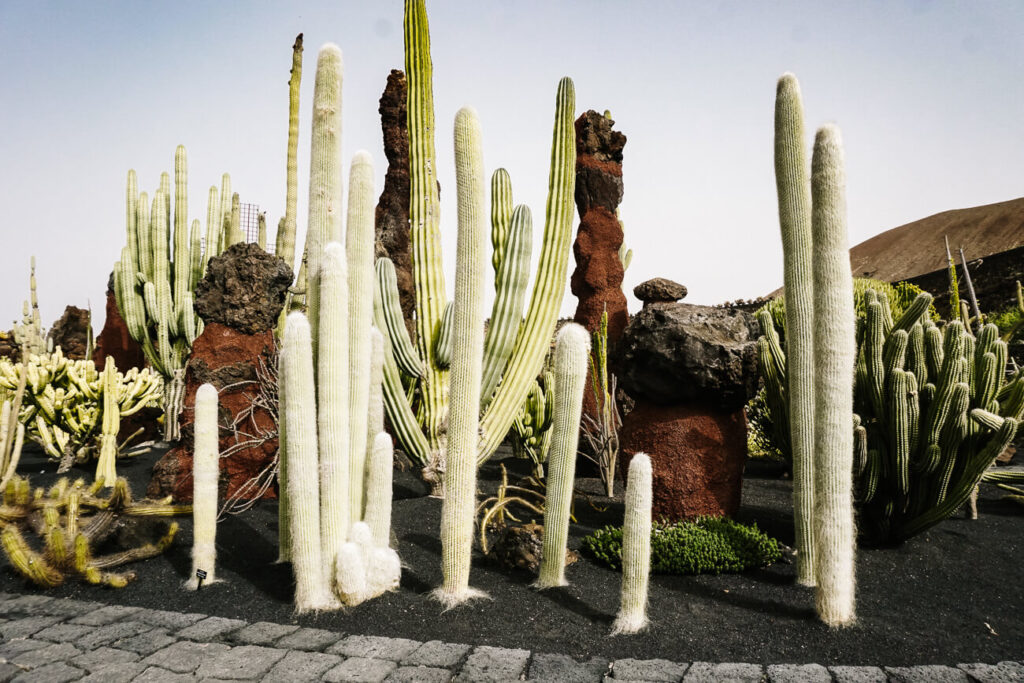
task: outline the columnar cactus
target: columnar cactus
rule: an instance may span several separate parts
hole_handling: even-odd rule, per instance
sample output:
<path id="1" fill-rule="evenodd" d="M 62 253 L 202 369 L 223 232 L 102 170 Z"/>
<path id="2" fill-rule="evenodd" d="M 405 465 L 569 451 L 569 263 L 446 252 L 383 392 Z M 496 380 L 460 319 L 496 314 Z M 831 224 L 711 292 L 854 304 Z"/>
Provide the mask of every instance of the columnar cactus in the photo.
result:
<path id="1" fill-rule="evenodd" d="M 392 493 L 392 478 L 394 466 L 393 443 L 390 435 L 382 431 L 374 437 L 367 464 L 366 481 L 366 508 L 364 520 L 371 530 L 374 543 L 379 546 L 386 547 L 390 544 Z"/>
<path id="2" fill-rule="evenodd" d="M 103 406 L 102 429 L 100 439 L 100 449 L 95 476 L 97 480 L 102 479 L 107 486 L 112 486 L 117 477 L 115 462 L 118 449 L 117 438 L 120 426 L 121 416 L 119 397 L 120 383 L 115 361 L 111 356 L 105 365 L 102 375 L 102 396 Z"/>
<path id="3" fill-rule="evenodd" d="M 839 129 L 829 124 L 817 132 L 812 160 L 812 194 L 814 349 L 815 379 L 815 522 L 814 529 L 817 609 L 821 619 L 830 626 L 847 626 L 855 620 L 854 568 L 855 552 L 852 475 L 853 459 L 853 371 L 856 353 L 852 276 L 849 265 L 846 219 L 844 162 Z"/>
<path id="4" fill-rule="evenodd" d="M 814 500 L 813 448 L 814 440 L 814 372 L 813 281 L 811 273 L 811 198 L 804 138 L 803 114 L 799 85 L 795 75 L 787 73 L 778 80 L 775 114 L 775 167 L 779 213 L 784 255 L 784 292 L 787 315 L 785 337 L 787 359 L 792 372 L 787 388 L 788 393 L 790 437 L 793 466 L 794 523 L 797 554 L 797 581 L 804 585 L 814 585 L 814 549 L 812 527 Z"/>
<path id="5" fill-rule="evenodd" d="M 197 590 L 201 583 L 209 584 L 218 581 L 216 574 L 216 544 L 217 505 L 219 470 L 219 448 L 218 391 L 212 384 L 207 383 L 200 386 L 196 392 L 195 409 L 193 469 L 193 528 L 192 571 L 184 586 L 190 590 Z M 205 577 L 199 580 L 198 571 L 205 572 Z"/>
<path id="6" fill-rule="evenodd" d="M 567 585 L 564 574 L 569 521 L 572 499 L 583 395 L 585 389 L 591 336 L 580 324 L 568 323 L 561 329 L 556 342 L 554 376 L 555 380 L 554 405 L 544 521 L 544 532 L 541 567 L 534 587 L 545 588 Z"/>
<path id="7" fill-rule="evenodd" d="M 280 220 L 276 237 L 275 254 L 294 270 L 295 264 L 296 214 L 298 188 L 297 175 L 297 154 L 299 123 L 299 111 L 303 45 L 303 34 L 299 33 L 293 46 L 293 58 L 289 81 L 289 123 L 287 143 L 286 186 L 286 205 L 285 214 Z"/>
<path id="8" fill-rule="evenodd" d="M 458 203 L 458 231 L 455 288 L 453 307 L 453 337 L 459 340 L 452 353 L 447 463 L 443 463 L 445 494 L 441 524 L 443 584 L 433 594 L 447 609 L 484 594 L 469 587 L 475 505 L 477 458 L 479 436 L 478 419 L 482 365 L 483 329 L 484 247 L 484 178 L 479 122 L 475 110 L 467 107 L 460 110 L 456 116 L 454 133 Z"/>
<path id="9" fill-rule="evenodd" d="M 406 70 L 408 81 L 411 198 L 410 207 L 411 237 L 417 305 L 417 365 L 422 373 L 416 406 L 411 407 L 397 377 L 385 367 L 386 404 L 402 448 L 424 467 L 424 476 L 438 491 L 445 457 L 443 427 L 447 413 L 446 372 L 437 361 L 434 344 L 435 334 L 446 302 L 440 253 L 439 216 L 433 130 L 432 72 L 426 14 L 423 0 L 405 1 Z M 487 407 L 480 419 L 479 463 L 487 459 L 503 440 L 540 371 L 558 315 L 565 288 L 567 262 L 571 236 L 575 174 L 574 90 L 569 78 L 559 82 L 549 184 L 548 210 L 540 258 L 529 307 L 521 326 L 516 319 L 511 328 L 521 330 L 498 374 L 497 394 L 482 397 Z M 400 350 L 405 345 L 389 324 L 392 350 Z M 497 335 L 487 354 L 497 362 Z M 500 261 L 507 260 L 508 248 L 502 253 L 498 236 Z M 500 290 L 517 288 L 512 279 Z M 386 308 L 390 294 L 382 291 L 383 304 Z M 495 382 L 493 369 L 487 386 Z M 507 202 L 499 198 L 498 202 L 507 210 Z M 501 324 L 495 334 L 510 327 Z"/>
<path id="10" fill-rule="evenodd" d="M 643 453 L 636 453 L 629 464 L 625 498 L 625 517 L 622 542 L 622 584 L 620 609 L 613 626 L 612 635 L 637 633 L 648 626 L 647 612 L 648 591 L 651 557 L 651 544 L 652 468 L 649 456 Z"/>

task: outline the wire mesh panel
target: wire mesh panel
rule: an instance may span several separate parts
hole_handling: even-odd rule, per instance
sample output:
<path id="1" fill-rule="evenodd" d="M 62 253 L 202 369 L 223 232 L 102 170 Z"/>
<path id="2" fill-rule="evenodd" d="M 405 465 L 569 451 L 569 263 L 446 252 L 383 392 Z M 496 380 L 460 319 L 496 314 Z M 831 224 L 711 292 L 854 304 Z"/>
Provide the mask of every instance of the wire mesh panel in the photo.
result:
<path id="1" fill-rule="evenodd" d="M 259 205 L 246 203 L 240 203 L 240 229 L 245 237 L 245 241 L 252 244 L 258 240 L 258 227 Z"/>

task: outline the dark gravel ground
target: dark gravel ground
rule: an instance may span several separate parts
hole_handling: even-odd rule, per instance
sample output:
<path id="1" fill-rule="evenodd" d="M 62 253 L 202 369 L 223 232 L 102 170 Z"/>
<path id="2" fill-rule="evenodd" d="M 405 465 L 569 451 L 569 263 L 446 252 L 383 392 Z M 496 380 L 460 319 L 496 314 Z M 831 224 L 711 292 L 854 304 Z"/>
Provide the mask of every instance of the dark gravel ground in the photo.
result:
<path id="1" fill-rule="evenodd" d="M 620 575 L 585 558 L 567 568 L 570 587 L 540 592 L 531 589 L 529 574 L 502 570 L 476 557 L 470 583 L 492 597 L 446 613 L 425 594 L 441 582 L 439 528 L 441 501 L 427 497 L 415 474 L 407 470 L 395 474 L 394 532 L 405 567 L 400 590 L 344 612 L 294 617 L 290 566 L 276 564 L 277 503 L 265 502 L 246 513 L 226 518 L 218 528 L 218 575 L 226 581 L 192 593 L 179 588 L 190 570 L 191 520 L 186 516 L 174 545 L 163 556 L 134 565 L 139 579 L 120 590 L 93 587 L 74 581 L 51 591 L 49 595 L 261 621 L 294 623 L 352 633 L 510 647 L 587 657 L 754 662 L 889 665 L 999 661 L 1018 658 L 1024 650 L 1024 593 L 1020 588 L 1024 556 L 1024 520 L 1020 507 L 1000 501 L 998 489 L 983 487 L 978 522 L 953 518 L 899 547 L 861 550 L 857 560 L 858 624 L 842 631 L 829 630 L 815 619 L 812 590 L 794 585 L 794 566 L 785 560 L 771 567 L 738 575 L 683 577 L 655 575 L 650 584 L 650 629 L 641 635 L 609 637 L 610 626 L 618 605 Z M 787 545 L 792 543 L 791 484 L 771 465 L 751 462 L 745 479 L 741 520 L 755 523 Z M 621 523 L 621 503 L 592 497 L 604 512 L 580 498 L 575 505 L 579 523 L 571 527 L 570 547 L 578 547 L 581 536 L 607 523 Z M 54 463 L 27 451 L 19 470 L 39 486 L 56 480 Z M 138 493 L 143 492 L 156 453 L 117 465 Z M 0 590 L 27 593 L 38 592 L 4 565 L 0 572 Z M 494 490 L 500 473 L 494 460 L 481 469 L 481 490 Z M 512 472 L 523 473 L 520 461 L 505 460 Z M 580 488 L 596 490 L 596 480 L 580 480 Z"/>

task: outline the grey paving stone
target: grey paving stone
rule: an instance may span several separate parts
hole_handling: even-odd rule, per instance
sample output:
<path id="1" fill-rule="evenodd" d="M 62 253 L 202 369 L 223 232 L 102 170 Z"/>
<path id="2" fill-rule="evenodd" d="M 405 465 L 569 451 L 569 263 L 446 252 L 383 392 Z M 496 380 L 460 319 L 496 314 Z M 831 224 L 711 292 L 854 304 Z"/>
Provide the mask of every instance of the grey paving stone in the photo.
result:
<path id="1" fill-rule="evenodd" d="M 9 658 L 9 662 L 26 669 L 36 669 L 52 663 L 64 662 L 83 653 L 69 643 L 57 643 L 47 647 L 24 652 L 14 657 Z"/>
<path id="2" fill-rule="evenodd" d="M 447 683 L 452 680 L 453 672 L 446 668 L 442 668 L 419 666 L 401 666 L 390 673 L 384 683 Z"/>
<path id="3" fill-rule="evenodd" d="M 76 646 L 84 650 L 89 650 L 124 639 L 133 637 L 142 633 L 152 630 L 150 626 L 133 621 L 124 621 L 111 623 L 92 629 L 89 633 L 75 641 Z"/>
<path id="4" fill-rule="evenodd" d="M 359 657 L 353 657 L 346 660 L 326 673 L 322 680 L 328 683 L 379 683 L 385 680 L 388 676 L 398 666 L 395 662 L 383 659 L 375 659 Z"/>
<path id="5" fill-rule="evenodd" d="M 778 665 L 768 665 L 767 670 L 768 679 L 772 683 L 832 683 L 832 676 L 824 666 L 817 664 L 806 664 L 802 665 L 790 664 L 780 664 Z"/>
<path id="6" fill-rule="evenodd" d="M 833 666 L 828 668 L 834 679 L 835 683 L 885 683 L 889 680 L 886 674 L 880 667 L 864 666 Z"/>
<path id="7" fill-rule="evenodd" d="M 578 662 L 568 655 L 552 654 L 535 654 L 529 668 L 529 679 L 543 681 L 550 681 L 590 683 L 594 681 L 600 681 L 609 669 L 609 660 L 593 658 L 584 662 Z"/>
<path id="8" fill-rule="evenodd" d="M 330 654 L 336 654 L 348 657 L 392 660 L 397 662 L 402 660 L 422 645 L 420 641 L 398 638 L 389 638 L 374 636 L 351 635 L 325 650 Z"/>
<path id="9" fill-rule="evenodd" d="M 55 601 L 53 598 L 41 595 L 23 595 L 8 599 L 0 603 L 0 612 L 7 614 L 13 613 L 18 614 L 36 615 L 47 614 L 46 607 Z"/>
<path id="10" fill-rule="evenodd" d="M 26 638 L 60 621 L 60 617 L 48 616 L 30 616 L 12 620 L 0 625 L 0 640 L 7 641 L 22 638 Z"/>
<path id="11" fill-rule="evenodd" d="M 884 667 L 891 681 L 895 683 L 968 683 L 969 679 L 964 671 L 950 667 L 938 665 L 925 665 L 921 666 L 901 667 Z"/>
<path id="12" fill-rule="evenodd" d="M 1017 681 L 1024 681 L 1024 664 L 1011 661 L 1004 661 L 997 664 L 961 664 L 957 666 L 979 683 L 1003 683 Z"/>
<path id="13" fill-rule="evenodd" d="M 155 666 L 177 673 L 192 673 L 202 664 L 208 660 L 228 652 L 230 648 L 228 645 L 219 643 L 199 643 L 188 641 L 178 641 L 151 654 L 142 660 L 142 664 Z"/>
<path id="14" fill-rule="evenodd" d="M 57 623 L 38 632 L 34 636 L 34 638 L 56 642 L 72 642 L 77 640 L 93 630 L 93 627 L 77 624 Z"/>
<path id="15" fill-rule="evenodd" d="M 22 672 L 22 670 L 16 666 L 12 664 L 4 662 L 0 662 L 0 683 L 7 683 Z"/>
<path id="16" fill-rule="evenodd" d="M 688 664 L 681 664 L 663 659 L 640 660 L 628 658 L 614 661 L 611 666 L 611 676 L 613 680 L 626 680 L 668 682 L 680 682 L 688 667 Z"/>
<path id="17" fill-rule="evenodd" d="M 425 643 L 400 661 L 401 666 L 419 666 L 439 668 L 450 668 L 458 665 L 472 648 L 470 645 L 446 643 L 438 640 L 433 640 Z"/>
<path id="18" fill-rule="evenodd" d="M 78 680 L 84 676 L 85 672 L 62 662 L 56 662 L 46 666 L 23 673 L 12 679 L 12 683 L 67 683 Z"/>
<path id="19" fill-rule="evenodd" d="M 191 640 L 206 641 L 215 639 L 242 628 L 247 625 L 246 621 L 216 617 L 207 617 L 177 632 L 177 637 Z"/>
<path id="20" fill-rule="evenodd" d="M 476 647 L 461 668 L 456 680 L 462 683 L 495 683 L 512 680 L 518 680 L 525 671 L 530 655 L 529 650 L 519 649 L 510 649 L 486 646 Z"/>
<path id="21" fill-rule="evenodd" d="M 189 626 L 205 618 L 206 615 L 195 613 L 181 613 L 172 611 L 144 609 L 132 616 L 134 621 L 139 621 L 155 627 L 161 627 L 171 631 L 179 630 Z"/>
<path id="22" fill-rule="evenodd" d="M 149 655 L 173 643 L 177 642 L 176 638 L 169 636 L 165 628 L 153 628 L 128 638 L 123 638 L 114 642 L 112 647 L 136 653 L 142 656 Z"/>
<path id="23" fill-rule="evenodd" d="M 299 681 L 312 681 L 319 680 L 322 675 L 343 661 L 343 657 L 317 652 L 290 651 L 270 670 L 265 677 L 267 681 L 282 682 Z"/>
<path id="24" fill-rule="evenodd" d="M 56 599 L 46 607 L 47 613 L 53 615 L 78 616 L 98 610 L 104 607 L 103 603 L 92 601 L 83 601 L 71 599 Z"/>
<path id="25" fill-rule="evenodd" d="M 138 663 L 117 663 L 101 667 L 84 678 L 80 679 L 79 683 L 128 683 L 134 680 L 144 671 L 146 667 Z"/>
<path id="26" fill-rule="evenodd" d="M 138 612 L 142 608 L 117 605 L 112 605 L 103 607 L 99 609 L 85 613 L 71 620 L 70 623 L 94 626 L 103 626 L 120 621 Z"/>
<path id="27" fill-rule="evenodd" d="M 683 678 L 683 683 L 719 683 L 727 680 L 733 683 L 760 683 L 764 678 L 764 670 L 760 665 L 745 663 L 722 663 L 694 662 L 689 668 Z"/>
<path id="28" fill-rule="evenodd" d="M 133 679 L 133 683 L 178 683 L 193 682 L 196 680 L 191 674 L 182 674 L 173 672 L 157 667 L 150 666 L 143 671 L 140 675 Z"/>
<path id="29" fill-rule="evenodd" d="M 320 629 L 308 628 L 301 628 L 277 641 L 276 647 L 295 650 L 312 651 L 321 651 L 339 641 L 344 637 L 343 633 Z"/>
<path id="30" fill-rule="evenodd" d="M 40 641 L 28 638 L 22 638 L 3 642 L 0 646 L 0 659 L 8 660 L 21 653 L 50 646 L 52 643 L 48 641 Z"/>
<path id="31" fill-rule="evenodd" d="M 124 664 L 133 663 L 139 660 L 140 655 L 134 653 L 107 647 L 101 647 L 97 649 L 83 654 L 70 660 L 71 664 L 92 673 L 116 664 Z"/>
<path id="32" fill-rule="evenodd" d="M 268 622 L 256 622 L 230 634 L 227 639 L 234 642 L 251 645 L 270 645 L 275 641 L 298 630 L 298 625 L 285 625 Z"/>
<path id="33" fill-rule="evenodd" d="M 199 678 L 250 679 L 264 675 L 280 660 L 288 653 L 284 650 L 255 646 L 244 645 L 235 647 L 220 654 L 214 655 L 201 664 L 195 673 Z"/>

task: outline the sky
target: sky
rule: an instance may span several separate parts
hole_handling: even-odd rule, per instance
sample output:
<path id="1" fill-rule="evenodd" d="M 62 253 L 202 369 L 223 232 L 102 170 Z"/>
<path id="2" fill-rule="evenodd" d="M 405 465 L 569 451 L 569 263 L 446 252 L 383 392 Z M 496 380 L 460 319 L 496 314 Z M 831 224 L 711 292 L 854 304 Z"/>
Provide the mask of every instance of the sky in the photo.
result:
<path id="1" fill-rule="evenodd" d="M 575 79 L 577 113 L 608 110 L 625 136 L 622 218 L 633 261 L 624 278 L 632 312 L 639 309 L 631 288 L 650 277 L 667 277 L 688 286 L 688 302 L 710 304 L 762 295 L 780 286 L 782 266 L 772 152 L 774 94 L 777 77 L 790 70 L 801 80 L 809 146 L 818 125 L 838 123 L 845 144 L 850 245 L 896 226 L 941 211 L 1024 196 L 1024 3 L 1017 1 L 667 0 L 428 0 L 433 62 L 442 227 L 449 297 L 454 273 L 456 215 L 452 125 L 457 109 L 469 103 L 481 116 L 486 172 L 503 166 L 511 173 L 515 202 L 528 204 L 535 214 L 535 253 L 545 204 L 556 86 L 562 75 Z M 379 194 L 386 168 L 377 106 L 390 68 L 403 68 L 402 3 L 397 0 L 290 2 L 196 2 L 0 0 L 0 230 L 4 267 L 0 269 L 0 326 L 9 327 L 28 296 L 29 257 L 37 256 L 38 297 L 45 327 L 69 304 L 92 307 L 97 334 L 103 323 L 106 281 L 125 241 L 124 198 L 127 169 L 137 170 L 140 189 L 153 193 L 162 171 L 172 172 L 176 144 L 187 146 L 191 218 L 206 219 L 206 191 L 227 170 L 243 202 L 258 203 L 273 228 L 284 211 L 289 69 L 294 35 L 305 33 L 299 147 L 299 246 L 304 239 L 313 77 L 318 47 L 332 41 L 343 49 L 343 165 L 361 148 L 373 155 Z M 562 312 L 570 316 L 576 303 L 567 286 Z"/>

